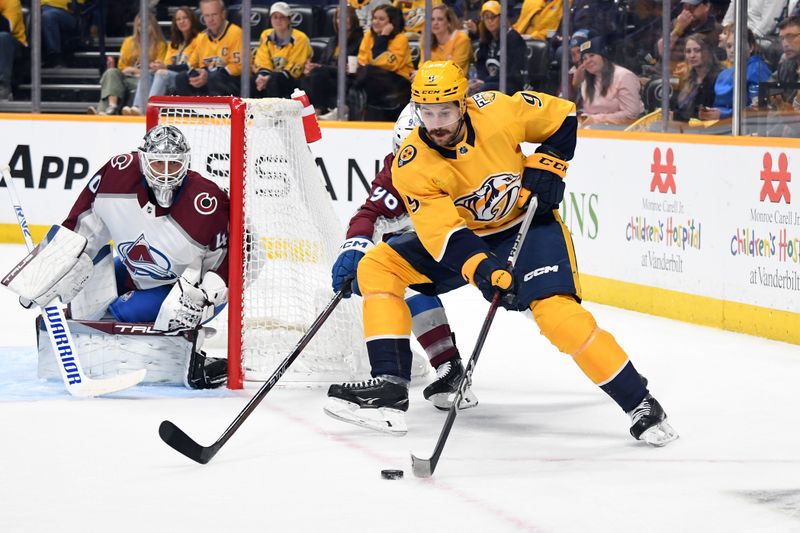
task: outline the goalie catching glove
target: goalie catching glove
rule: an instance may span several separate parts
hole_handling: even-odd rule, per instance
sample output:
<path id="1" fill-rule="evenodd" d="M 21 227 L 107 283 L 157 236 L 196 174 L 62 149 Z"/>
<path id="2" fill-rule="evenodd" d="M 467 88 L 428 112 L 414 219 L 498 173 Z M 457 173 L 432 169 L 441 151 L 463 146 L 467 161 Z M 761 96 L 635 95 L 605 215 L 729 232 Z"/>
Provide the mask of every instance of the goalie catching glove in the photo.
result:
<path id="1" fill-rule="evenodd" d="M 513 273 L 492 252 L 480 252 L 467 259 L 462 268 L 462 275 L 465 280 L 479 288 L 483 296 L 487 301 L 491 301 L 496 290 L 500 291 L 502 295 L 500 303 L 504 308 L 515 309 L 514 278 Z"/>
<path id="2" fill-rule="evenodd" d="M 522 180 L 522 187 L 517 204 L 521 208 L 525 208 L 534 194 L 538 197 L 537 215 L 547 213 L 557 208 L 563 199 L 565 188 L 564 178 L 569 165 L 564 159 L 563 155 L 555 149 L 546 145 L 540 145 L 533 154 L 526 159 Z"/>
<path id="3" fill-rule="evenodd" d="M 87 242 L 86 238 L 62 226 L 54 225 L 40 243 L 2 279 L 2 284 L 19 295 L 23 306 L 30 307 L 32 301 L 43 308 L 57 297 L 64 303 L 68 303 L 81 291 L 92 274 L 93 266 L 92 260 L 84 252 Z"/>
<path id="4" fill-rule="evenodd" d="M 227 287 L 222 279 L 215 272 L 208 272 L 198 287 L 182 277 L 175 283 L 159 309 L 159 313 L 154 323 L 154 329 L 170 333 L 176 333 L 187 330 L 195 329 L 215 316 L 216 308 L 227 302 Z"/>

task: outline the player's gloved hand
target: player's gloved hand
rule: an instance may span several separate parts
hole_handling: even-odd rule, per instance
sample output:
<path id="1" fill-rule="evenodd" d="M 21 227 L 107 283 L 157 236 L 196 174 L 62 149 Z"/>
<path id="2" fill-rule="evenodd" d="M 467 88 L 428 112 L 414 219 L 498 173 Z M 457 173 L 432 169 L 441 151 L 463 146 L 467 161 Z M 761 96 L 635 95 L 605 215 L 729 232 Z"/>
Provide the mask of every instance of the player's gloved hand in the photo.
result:
<path id="1" fill-rule="evenodd" d="M 514 276 L 505 263 L 501 262 L 492 252 L 481 252 L 469 258 L 462 267 L 462 275 L 465 280 L 479 288 L 483 296 L 487 301 L 491 301 L 496 290 L 502 292 L 501 305 L 505 307 L 511 305 L 514 299 Z"/>
<path id="2" fill-rule="evenodd" d="M 153 327 L 155 330 L 173 334 L 183 331 L 195 329 L 203 322 L 211 318 L 214 312 L 214 305 L 209 299 L 206 291 L 181 277 L 173 286 L 170 292 L 162 303 Z"/>
<path id="3" fill-rule="evenodd" d="M 537 148 L 536 152 L 527 158 L 522 178 L 522 188 L 517 203 L 520 208 L 525 208 L 529 202 L 532 195 L 537 195 L 538 199 L 537 214 L 547 213 L 557 208 L 563 198 L 565 187 L 564 178 L 568 165 L 560 152 L 546 145 L 542 145 Z"/>
<path id="4" fill-rule="evenodd" d="M 347 280 L 353 280 L 351 290 L 344 294 L 345 298 L 349 297 L 351 292 L 360 295 L 356 280 L 357 266 L 361 259 L 368 250 L 374 246 L 371 240 L 367 237 L 361 236 L 357 236 L 344 241 L 340 248 L 339 254 L 332 268 L 332 287 L 335 293 L 341 290 Z"/>

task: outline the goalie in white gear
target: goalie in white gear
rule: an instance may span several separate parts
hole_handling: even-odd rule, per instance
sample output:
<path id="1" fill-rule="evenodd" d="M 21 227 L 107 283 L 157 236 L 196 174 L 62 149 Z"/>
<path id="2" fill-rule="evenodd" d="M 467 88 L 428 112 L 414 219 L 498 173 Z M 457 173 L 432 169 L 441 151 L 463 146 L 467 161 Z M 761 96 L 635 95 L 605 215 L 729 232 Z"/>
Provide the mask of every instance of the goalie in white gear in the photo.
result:
<path id="1" fill-rule="evenodd" d="M 332 268 L 333 288 L 337 292 L 349 278 L 355 278 L 358 263 L 373 243 L 391 239 L 413 230 L 406 209 L 392 183 L 391 168 L 392 162 L 404 140 L 419 125 L 410 103 L 401 113 L 394 126 L 392 153 L 386 156 L 383 168 L 373 180 L 368 198 L 351 219 L 340 253 Z M 370 360 L 373 379 L 361 383 L 332 385 L 328 393 L 329 399 L 324 409 L 330 416 L 354 424 L 396 435 L 405 434 L 405 424 L 402 413 L 408 407 L 407 379 L 397 383 L 383 384 L 382 361 Z M 425 351 L 431 364 L 436 370 L 436 379 L 424 389 L 423 396 L 440 409 L 449 409 L 458 384 L 465 371 L 441 301 L 438 297 L 409 290 L 406 295 L 406 302 L 411 313 L 413 333 Z M 387 399 L 387 403 L 362 402 L 358 399 L 381 397 L 386 386 L 398 392 L 399 403 Z M 478 400 L 468 387 L 459 407 L 463 409 L 477 405 Z M 357 285 L 352 289 L 358 295 Z"/>
<path id="2" fill-rule="evenodd" d="M 159 125 L 148 131 L 139 150 L 114 156 L 90 179 L 61 226 L 53 226 L 47 237 L 1 281 L 20 295 L 23 302 L 30 300 L 42 305 L 57 295 L 65 303 L 71 302 L 71 319 L 110 320 L 120 323 L 152 324 L 144 330 L 171 335 L 196 330 L 220 311 L 227 302 L 228 197 L 218 186 L 188 168 L 190 149 L 181 131 L 173 126 Z M 226 380 L 226 362 L 208 359 L 195 347 L 190 358 L 185 382 L 193 388 L 219 387 Z M 115 243 L 114 255 L 109 253 L 109 241 Z M 157 346 L 156 336 L 151 335 L 152 346 Z"/>

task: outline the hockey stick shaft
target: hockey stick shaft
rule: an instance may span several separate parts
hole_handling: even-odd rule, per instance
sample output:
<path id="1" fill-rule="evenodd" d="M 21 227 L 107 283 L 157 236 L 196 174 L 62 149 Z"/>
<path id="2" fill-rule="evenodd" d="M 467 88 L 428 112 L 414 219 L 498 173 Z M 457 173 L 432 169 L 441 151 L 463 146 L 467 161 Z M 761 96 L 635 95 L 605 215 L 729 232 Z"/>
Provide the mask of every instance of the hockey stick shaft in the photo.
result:
<path id="1" fill-rule="evenodd" d="M 159 435 L 166 444 L 187 457 L 201 464 L 207 464 L 232 436 L 262 401 L 296 359 L 326 321 L 343 298 L 344 294 L 349 290 L 349 282 L 343 288 L 339 290 L 301 338 L 292 351 L 279 365 L 267 381 L 263 383 L 259 389 L 215 443 L 210 446 L 202 446 L 192 439 L 172 422 L 166 420 L 161 423 L 159 429 Z"/>
<path id="2" fill-rule="evenodd" d="M 495 291 L 472 353 L 470 357 L 442 429 L 433 452 L 428 460 L 411 455 L 413 472 L 416 477 L 431 477 L 437 465 L 454 423 L 458 412 L 458 407 L 466 392 L 471 382 L 471 378 L 500 303 L 500 291 Z M 507 262 L 508 268 L 513 268 L 531 225 L 536 210 L 538 206 L 538 198 L 534 195 L 531 199 L 529 206 L 508 256 Z"/>
<path id="3" fill-rule="evenodd" d="M 140 383 L 143 379 L 146 373 L 144 369 L 122 375 L 100 380 L 88 378 L 83 372 L 73 339 L 62 308 L 60 303 L 57 298 L 41 308 L 43 320 L 62 379 L 68 392 L 74 396 L 89 397 L 98 396 L 123 390 Z M 34 245 L 27 221 L 8 166 L 4 164 L 0 170 L 3 177 L 12 202 L 12 206 L 24 239 L 29 252 L 34 249 Z"/>

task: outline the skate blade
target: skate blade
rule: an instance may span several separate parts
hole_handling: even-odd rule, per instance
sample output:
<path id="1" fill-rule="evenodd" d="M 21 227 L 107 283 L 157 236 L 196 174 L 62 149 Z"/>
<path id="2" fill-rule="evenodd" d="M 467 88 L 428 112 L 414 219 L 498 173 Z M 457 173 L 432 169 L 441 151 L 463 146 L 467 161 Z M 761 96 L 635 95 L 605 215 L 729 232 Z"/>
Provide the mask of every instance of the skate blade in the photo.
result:
<path id="1" fill-rule="evenodd" d="M 663 421 L 644 431 L 640 437 L 641 440 L 650 445 L 656 447 L 662 447 L 679 438 L 680 437 L 667 421 Z"/>
<path id="2" fill-rule="evenodd" d="M 359 408 L 358 405 L 335 398 L 329 398 L 323 409 L 325 413 L 335 419 L 369 429 L 394 436 L 404 436 L 407 432 L 407 426 L 405 420 L 405 413 L 396 409 L 384 408 Z"/>
<path id="3" fill-rule="evenodd" d="M 456 393 L 438 393 L 430 396 L 427 400 L 431 401 L 436 408 L 442 410 L 449 410 L 451 407 Z M 459 410 L 469 409 L 478 405 L 478 398 L 472 393 L 471 389 L 467 389 L 459 404 Z"/>

